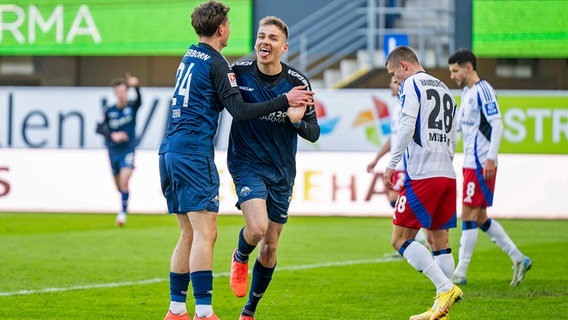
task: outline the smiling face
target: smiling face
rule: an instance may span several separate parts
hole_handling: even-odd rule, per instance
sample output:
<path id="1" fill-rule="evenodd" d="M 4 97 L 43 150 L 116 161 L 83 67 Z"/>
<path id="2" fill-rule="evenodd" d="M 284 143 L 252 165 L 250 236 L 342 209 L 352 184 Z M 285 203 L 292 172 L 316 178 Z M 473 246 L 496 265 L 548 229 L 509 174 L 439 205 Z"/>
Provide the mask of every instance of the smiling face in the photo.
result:
<path id="1" fill-rule="evenodd" d="M 279 27 L 273 24 L 260 25 L 257 35 L 255 46 L 256 56 L 259 64 L 270 65 L 280 65 L 281 56 L 286 52 L 288 47 L 286 35 Z"/>

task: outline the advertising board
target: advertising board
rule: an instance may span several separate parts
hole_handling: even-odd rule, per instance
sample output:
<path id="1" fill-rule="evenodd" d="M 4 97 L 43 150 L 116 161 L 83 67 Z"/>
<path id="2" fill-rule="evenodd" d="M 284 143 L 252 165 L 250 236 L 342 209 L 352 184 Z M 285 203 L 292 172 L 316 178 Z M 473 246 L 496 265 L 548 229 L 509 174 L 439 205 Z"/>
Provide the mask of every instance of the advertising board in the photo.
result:
<path id="1" fill-rule="evenodd" d="M 199 0 L 148 0 L 139 2 L 126 0 L 87 0 L 83 1 L 69 0 L 19 0 L 0 4 L 0 55 L 74 55 L 78 56 L 133 55 L 166 56 L 171 55 L 180 56 L 184 54 L 191 43 L 197 43 L 197 36 L 191 26 L 190 16 L 193 8 L 204 2 Z M 253 0 L 229 0 L 224 2 L 230 6 L 229 16 L 232 30 L 229 46 L 222 52 L 226 55 L 245 55 L 252 50 L 253 19 L 252 14 Z"/>

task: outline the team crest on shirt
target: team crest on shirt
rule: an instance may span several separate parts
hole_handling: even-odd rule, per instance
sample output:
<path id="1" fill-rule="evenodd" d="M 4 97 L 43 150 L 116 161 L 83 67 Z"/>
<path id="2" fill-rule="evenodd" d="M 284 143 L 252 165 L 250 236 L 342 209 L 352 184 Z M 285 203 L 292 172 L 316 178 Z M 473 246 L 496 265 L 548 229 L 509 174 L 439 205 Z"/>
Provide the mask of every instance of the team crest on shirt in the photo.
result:
<path id="1" fill-rule="evenodd" d="M 495 101 L 493 101 L 485 104 L 484 107 L 487 115 L 489 116 L 493 115 L 498 114 L 498 110 L 497 105 Z"/>
<path id="2" fill-rule="evenodd" d="M 237 87 L 237 83 L 236 76 L 234 73 L 228 73 L 227 75 L 232 87 Z"/>
<path id="3" fill-rule="evenodd" d="M 243 187 L 239 193 L 240 196 L 242 197 L 246 197 L 251 193 L 251 189 L 247 186 L 244 186 L 246 187 Z"/>

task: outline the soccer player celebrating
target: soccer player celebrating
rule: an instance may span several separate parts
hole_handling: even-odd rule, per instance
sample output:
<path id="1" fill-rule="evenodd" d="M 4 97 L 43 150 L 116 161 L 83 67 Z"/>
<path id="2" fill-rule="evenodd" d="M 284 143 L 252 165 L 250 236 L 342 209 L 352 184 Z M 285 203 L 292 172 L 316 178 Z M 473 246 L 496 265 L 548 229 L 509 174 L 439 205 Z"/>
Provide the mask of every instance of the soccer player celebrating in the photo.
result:
<path id="1" fill-rule="evenodd" d="M 111 168 L 117 190 L 120 192 L 122 204 L 121 208 L 116 217 L 116 221 L 117 225 L 122 226 L 126 223 L 129 194 L 129 181 L 132 175 L 134 168 L 134 157 L 137 141 L 135 132 L 137 112 L 142 103 L 141 98 L 138 78 L 127 73 L 125 78 L 118 78 L 112 81 L 111 85 L 117 100 L 116 104 L 109 107 L 105 110 L 104 119 L 102 123 L 97 126 L 97 133 L 102 134 L 105 138 L 105 143 L 107 147 L 110 161 Z M 128 87 L 134 87 L 136 92 L 136 98 L 133 102 L 128 100 Z"/>
<path id="2" fill-rule="evenodd" d="M 292 88 L 271 100 L 260 103 L 245 103 L 237 88 L 236 77 L 228 62 L 220 52 L 228 43 L 230 28 L 228 16 L 229 7 L 218 1 L 208 1 L 195 8 L 191 16 L 191 23 L 198 36 L 199 44 L 190 46 L 178 67 L 168 125 L 159 152 L 160 179 L 162 191 L 167 201 L 168 211 L 176 216 L 181 234 L 170 261 L 170 305 L 165 320 L 190 320 L 186 306 L 186 296 L 191 278 L 195 305 L 195 320 L 217 320 L 212 307 L 213 276 L 212 271 L 213 250 L 217 235 L 216 219 L 219 208 L 219 176 L 214 160 L 214 146 L 213 139 L 217 131 L 219 114 L 225 107 L 236 121 L 246 121 L 290 107 L 297 107 L 301 113 L 313 100 L 313 92 L 305 90 L 305 86 Z"/>
<path id="3" fill-rule="evenodd" d="M 288 212 L 296 172 L 295 159 L 298 135 L 309 141 L 314 142 L 319 138 L 320 132 L 314 107 L 310 106 L 306 108 L 284 108 L 261 118 L 247 121 L 233 121 L 231 128 L 227 155 L 228 167 L 233 178 L 238 198 L 237 207 L 242 210 L 246 225 L 239 231 L 238 246 L 233 253 L 230 277 L 230 286 L 237 297 L 244 297 L 248 289 L 248 261 L 250 253 L 259 245 L 259 252 L 252 271 L 252 282 L 247 302 L 240 316 L 240 320 L 253 320 L 258 303 L 270 283 L 277 261 L 276 252 L 280 235 L 288 218 Z M 247 102 L 259 102 L 279 96 L 296 86 L 310 86 L 307 78 L 295 69 L 281 62 L 281 56 L 287 51 L 288 28 L 282 20 L 276 17 L 269 16 L 260 20 L 255 46 L 256 60 L 237 63 L 233 68 L 237 77 L 237 82 L 243 98 Z"/>
<path id="4" fill-rule="evenodd" d="M 497 155 L 503 132 L 503 125 L 494 89 L 487 81 L 481 80 L 476 70 L 476 57 L 469 49 L 461 49 L 451 55 L 448 61 L 451 78 L 459 86 L 463 86 L 460 107 L 461 115 L 459 125 L 463 134 L 464 149 L 463 180 L 462 232 L 460 241 L 459 258 L 452 281 L 457 284 L 467 284 L 467 271 L 478 236 L 478 227 L 488 235 L 512 260 L 514 272 L 510 286 L 516 286 L 522 281 L 526 272 L 532 267 L 532 260 L 521 252 L 496 220 L 488 218 L 487 207 L 492 205 L 497 171 Z"/>
<path id="5" fill-rule="evenodd" d="M 456 144 L 456 124 L 455 115 L 456 105 L 451 93 L 444 83 L 425 72 L 411 48 L 402 46 L 394 49 L 387 57 L 386 64 L 387 71 L 400 85 L 401 113 L 398 130 L 391 151 L 391 158 L 384 175 L 384 183 L 387 188 L 393 188 L 392 180 L 396 165 L 403 160 L 406 168 L 406 177 L 395 207 L 393 226 L 392 245 L 408 262 L 411 266 L 429 278 L 436 288 L 436 299 L 432 308 L 421 314 L 412 316 L 410 320 L 429 319 L 445 319 L 452 305 L 461 299 L 463 291 L 449 280 L 454 270 L 454 262 L 449 242 L 449 228 L 456 228 L 456 180 L 452 162 Z M 419 228 L 424 228 L 433 254 L 424 246 L 414 240 Z"/>

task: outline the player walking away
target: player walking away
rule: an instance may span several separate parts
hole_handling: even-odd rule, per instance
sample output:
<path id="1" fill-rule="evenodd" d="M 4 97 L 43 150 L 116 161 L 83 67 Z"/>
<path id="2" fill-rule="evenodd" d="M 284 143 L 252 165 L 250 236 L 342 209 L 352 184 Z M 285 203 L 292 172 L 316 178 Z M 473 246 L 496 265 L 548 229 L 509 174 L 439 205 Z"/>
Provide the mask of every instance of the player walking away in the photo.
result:
<path id="1" fill-rule="evenodd" d="M 237 87 L 236 77 L 229 64 L 220 51 L 227 46 L 230 34 L 229 7 L 218 1 L 209 1 L 196 7 L 191 16 L 191 23 L 198 36 L 199 43 L 190 47 L 182 59 L 177 72 L 168 126 L 159 151 L 160 178 L 162 191 L 167 201 L 168 211 L 176 216 L 180 229 L 180 237 L 170 259 L 170 307 L 164 319 L 190 319 L 185 305 L 190 278 L 196 306 L 194 320 L 213 320 L 220 319 L 213 313 L 212 302 L 213 277 L 212 270 L 213 250 L 217 235 L 216 219 L 219 208 L 219 176 L 214 160 L 214 148 L 213 139 L 217 130 L 220 111 L 226 108 L 236 121 L 245 121 L 293 106 L 304 110 L 313 101 L 313 92 L 301 87 L 292 88 L 288 92 L 263 103 L 244 103 Z"/>
<path id="2" fill-rule="evenodd" d="M 378 152 L 373 160 L 367 165 L 367 172 L 374 173 L 374 169 L 380 159 L 390 151 L 398 128 L 398 124 L 401 110 L 399 97 L 398 99 L 399 84 L 391 77 L 389 84 L 389 88 L 391 89 L 392 100 L 389 104 L 390 124 L 391 131 L 389 137 Z M 404 184 L 404 179 L 406 175 L 406 171 L 404 167 L 404 162 L 400 161 L 397 165 L 393 177 L 393 185 L 392 189 L 387 190 L 387 196 L 390 204 L 394 209 L 401 188 Z M 420 229 L 417 234 L 415 240 L 428 247 L 429 248 L 425 235 L 422 229 Z M 391 253 L 393 254 L 388 253 L 384 256 L 402 259 L 402 257 L 396 252 Z"/>
<path id="3" fill-rule="evenodd" d="M 409 319 L 445 319 L 452 305 L 461 299 L 463 291 L 450 280 L 454 270 L 454 262 L 449 242 L 449 228 L 456 228 L 456 180 L 452 162 L 456 144 L 456 122 L 455 117 L 456 105 L 451 93 L 444 83 L 425 72 L 411 48 L 402 46 L 394 49 L 386 58 L 386 69 L 400 86 L 399 95 L 402 107 L 398 131 L 391 150 L 391 158 L 384 175 L 384 183 L 387 188 L 393 188 L 392 178 L 399 161 L 404 161 L 406 169 L 406 177 L 395 207 L 393 226 L 392 245 L 408 262 L 414 268 L 429 278 L 436 288 L 436 298 L 433 307 L 421 314 L 413 316 Z M 424 246 L 413 239 L 420 228 L 425 229 L 433 254 Z"/>
<path id="4" fill-rule="evenodd" d="M 242 210 L 246 225 L 240 230 L 237 247 L 232 256 L 230 284 L 235 296 L 244 297 L 248 289 L 248 259 L 253 250 L 258 246 L 259 252 L 252 271 L 252 282 L 247 301 L 240 316 L 240 320 L 253 320 L 257 306 L 269 284 L 276 266 L 278 241 L 284 225 L 288 219 L 288 212 L 296 171 L 295 159 L 298 135 L 312 143 L 318 140 L 320 132 L 314 107 L 310 106 L 306 108 L 283 108 L 260 118 L 247 121 L 232 121 L 227 155 L 228 167 L 233 179 L 238 197 L 237 207 Z M 280 18 L 269 16 L 260 20 L 255 46 L 256 60 L 237 63 L 234 68 L 243 99 L 247 102 L 259 102 L 279 96 L 296 86 L 310 87 L 308 79 L 301 73 L 281 62 L 281 56 L 287 51 L 288 27 Z"/>
<path id="5" fill-rule="evenodd" d="M 117 100 L 116 104 L 109 107 L 105 110 L 103 122 L 97 126 L 97 133 L 102 134 L 105 138 L 105 143 L 107 147 L 112 171 L 116 187 L 121 195 L 121 208 L 116 217 L 116 222 L 118 226 L 122 226 L 126 223 L 128 202 L 130 193 L 129 188 L 129 182 L 134 169 L 134 158 L 137 142 L 135 130 L 136 124 L 137 112 L 142 103 L 141 98 L 138 78 L 127 73 L 125 78 L 119 78 L 112 81 L 111 85 Z M 128 100 L 128 91 L 129 87 L 134 87 L 136 94 L 136 98 L 133 102 Z"/>
<path id="6" fill-rule="evenodd" d="M 457 284 L 467 284 L 467 271 L 478 237 L 478 227 L 488 235 L 512 260 L 514 272 L 510 286 L 516 286 L 522 281 L 526 273 L 532 267 L 532 260 L 521 252 L 496 220 L 488 218 L 487 207 L 492 205 L 497 171 L 497 155 L 503 132 L 503 125 L 494 89 L 487 81 L 480 79 L 476 70 L 476 57 L 469 49 L 461 49 L 451 55 L 448 61 L 451 77 L 459 86 L 463 86 L 460 105 L 461 113 L 459 125 L 463 133 L 464 153 L 463 173 L 464 177 L 463 183 L 462 232 L 460 241 L 459 260 L 452 281 Z"/>

